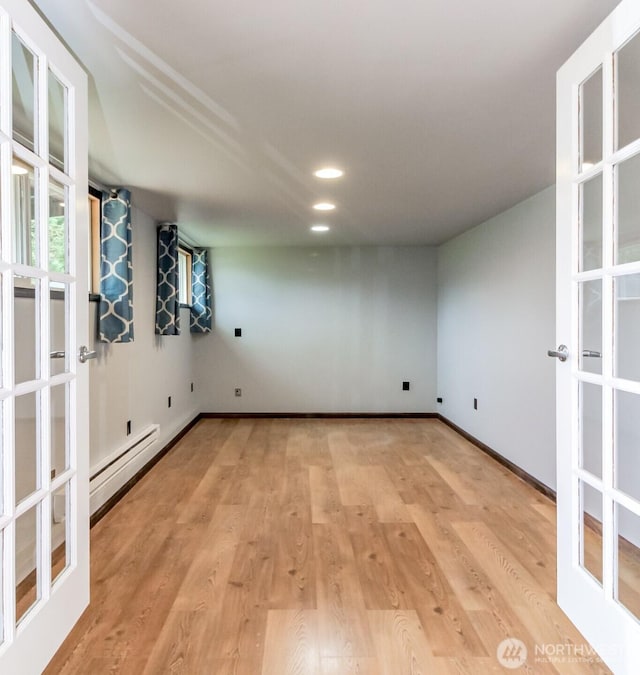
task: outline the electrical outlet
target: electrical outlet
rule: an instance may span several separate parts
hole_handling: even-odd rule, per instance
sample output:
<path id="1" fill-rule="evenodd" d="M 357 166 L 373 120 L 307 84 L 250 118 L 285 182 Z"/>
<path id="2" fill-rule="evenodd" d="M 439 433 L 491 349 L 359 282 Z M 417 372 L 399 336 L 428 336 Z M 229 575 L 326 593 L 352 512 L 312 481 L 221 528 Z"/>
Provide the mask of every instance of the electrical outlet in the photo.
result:
<path id="1" fill-rule="evenodd" d="M 242 329 L 240 328 L 235 328 L 234 331 L 234 336 L 237 337 L 242 337 Z"/>
<path id="2" fill-rule="evenodd" d="M 437 399 L 437 403 L 443 404 L 441 403 L 443 403 L 443 399 L 442 397 L 438 397 Z"/>
<path id="3" fill-rule="evenodd" d="M 132 429 L 132 425 L 131 420 L 128 420 L 126 424 L 126 434 L 127 436 L 131 434 Z"/>
<path id="4" fill-rule="evenodd" d="M 237 397 L 241 397 L 242 395 L 242 389 L 240 388 L 235 388 L 235 396 Z"/>
<path id="5" fill-rule="evenodd" d="M 172 399 L 170 395 L 168 398 L 168 408 L 171 408 L 172 403 Z"/>
<path id="6" fill-rule="evenodd" d="M 474 398 L 473 401 L 474 410 L 477 410 L 478 408 L 478 399 L 476 398 Z"/>
<path id="7" fill-rule="evenodd" d="M 409 391 L 410 389 L 410 382 L 408 381 L 403 381 L 402 384 L 402 390 L 405 391 Z"/>

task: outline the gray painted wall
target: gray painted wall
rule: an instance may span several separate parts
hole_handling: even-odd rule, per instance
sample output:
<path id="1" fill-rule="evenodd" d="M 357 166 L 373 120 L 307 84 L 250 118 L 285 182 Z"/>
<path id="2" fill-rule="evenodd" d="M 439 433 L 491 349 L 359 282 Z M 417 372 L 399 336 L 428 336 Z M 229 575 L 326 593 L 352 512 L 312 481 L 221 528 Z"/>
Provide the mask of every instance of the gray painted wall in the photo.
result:
<path id="1" fill-rule="evenodd" d="M 555 488 L 555 361 L 545 355 L 555 342 L 555 187 L 551 187 L 445 244 L 438 249 L 438 393 L 444 400 L 438 409 L 442 414 L 550 487 Z M 478 410 L 473 409 L 473 398 L 478 398 Z"/>
<path id="2" fill-rule="evenodd" d="M 206 374 L 202 400 L 204 410 L 231 412 L 418 412 L 434 411 L 436 384 L 436 249 L 429 247 L 299 247 L 218 248 L 211 255 L 215 308 L 215 330 L 213 336 L 196 344 L 198 370 Z M 411 391 L 402 391 L 402 381 L 411 381 Z M 235 387 L 242 387 L 242 398 L 234 397 Z M 235 327 L 243 330 L 242 338 L 234 338 Z"/>

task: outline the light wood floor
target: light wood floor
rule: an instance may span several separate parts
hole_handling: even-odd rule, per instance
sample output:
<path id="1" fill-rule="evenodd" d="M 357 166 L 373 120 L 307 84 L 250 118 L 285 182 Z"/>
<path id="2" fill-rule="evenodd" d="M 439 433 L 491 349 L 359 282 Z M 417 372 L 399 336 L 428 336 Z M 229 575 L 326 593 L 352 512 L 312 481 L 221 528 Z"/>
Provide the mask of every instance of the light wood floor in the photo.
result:
<path id="1" fill-rule="evenodd" d="M 274 420 L 202 420 L 92 531 L 92 603 L 51 664 L 46 673 L 236 675 L 291 675 L 505 673 L 495 657 L 498 644 L 507 637 L 522 639 L 529 649 L 529 661 L 516 673 L 608 673 L 601 665 L 535 663 L 535 644 L 585 643 L 555 603 L 555 505 L 436 420 Z"/>

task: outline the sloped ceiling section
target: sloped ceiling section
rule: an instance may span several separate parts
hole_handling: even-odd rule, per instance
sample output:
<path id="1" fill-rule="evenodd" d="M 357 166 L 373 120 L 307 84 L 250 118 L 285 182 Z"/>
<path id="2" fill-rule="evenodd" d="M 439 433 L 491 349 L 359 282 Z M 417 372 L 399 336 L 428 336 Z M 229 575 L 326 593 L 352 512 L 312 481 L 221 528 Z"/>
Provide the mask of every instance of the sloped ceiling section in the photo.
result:
<path id="1" fill-rule="evenodd" d="M 191 238 L 207 245 L 332 244 L 437 244 L 499 212 L 554 182 L 555 72 L 616 4 L 616 0 L 538 0 L 532 3 L 509 0 L 273 0 L 265 1 L 173 0 L 39 0 L 35 2 L 90 74 L 90 168 L 96 181 L 133 187 L 136 202 L 157 219 L 176 220 Z M 322 184 L 311 172 L 325 164 L 336 164 L 347 172 L 342 180 Z M 318 218 L 310 207 L 314 202 L 327 199 L 338 204 L 334 213 Z M 324 221 L 332 227 L 326 235 L 310 234 L 309 226 Z"/>

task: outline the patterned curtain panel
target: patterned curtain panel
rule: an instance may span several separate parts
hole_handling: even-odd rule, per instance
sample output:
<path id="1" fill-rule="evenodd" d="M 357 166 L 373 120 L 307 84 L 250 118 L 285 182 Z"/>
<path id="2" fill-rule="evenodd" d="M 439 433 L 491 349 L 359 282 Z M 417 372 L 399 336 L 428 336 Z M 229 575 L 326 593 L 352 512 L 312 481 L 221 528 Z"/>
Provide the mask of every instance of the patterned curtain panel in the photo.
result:
<path id="1" fill-rule="evenodd" d="M 132 241 L 130 190 L 118 189 L 103 193 L 102 204 L 100 300 L 99 317 L 99 337 L 101 341 L 112 343 L 126 343 L 134 340 L 133 306 Z"/>
<path id="2" fill-rule="evenodd" d="M 157 286 L 156 317 L 155 333 L 161 335 L 180 335 L 179 278 L 178 247 L 178 229 L 176 224 L 163 223 L 159 225 L 157 231 L 158 247 L 157 251 L 158 257 Z"/>
<path id="3" fill-rule="evenodd" d="M 212 329 L 211 293 L 209 280 L 208 259 L 208 253 L 206 249 L 194 249 L 192 255 L 192 300 L 190 329 L 191 333 L 209 333 Z"/>

